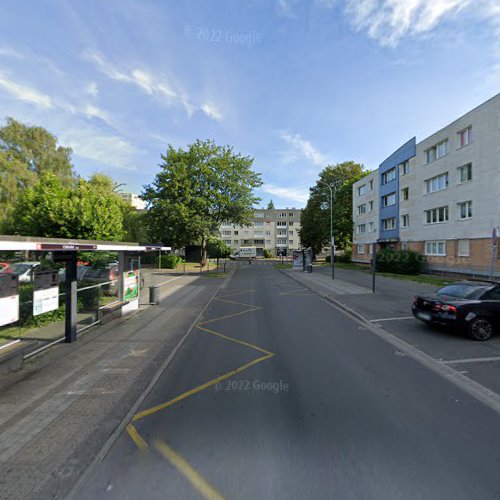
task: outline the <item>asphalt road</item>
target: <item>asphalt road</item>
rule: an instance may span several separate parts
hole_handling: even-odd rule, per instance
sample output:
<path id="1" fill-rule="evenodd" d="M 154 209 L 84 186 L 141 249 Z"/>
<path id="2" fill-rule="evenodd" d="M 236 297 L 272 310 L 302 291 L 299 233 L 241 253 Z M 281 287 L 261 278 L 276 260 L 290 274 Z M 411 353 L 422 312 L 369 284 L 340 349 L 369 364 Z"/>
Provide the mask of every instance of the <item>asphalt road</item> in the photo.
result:
<path id="1" fill-rule="evenodd" d="M 102 462 L 92 468 L 71 498 L 242 498 L 418 499 L 500 499 L 500 415 L 401 352 L 351 318 L 264 263 L 241 266 L 226 287 L 213 302 L 141 406 L 127 431 L 120 436 Z"/>

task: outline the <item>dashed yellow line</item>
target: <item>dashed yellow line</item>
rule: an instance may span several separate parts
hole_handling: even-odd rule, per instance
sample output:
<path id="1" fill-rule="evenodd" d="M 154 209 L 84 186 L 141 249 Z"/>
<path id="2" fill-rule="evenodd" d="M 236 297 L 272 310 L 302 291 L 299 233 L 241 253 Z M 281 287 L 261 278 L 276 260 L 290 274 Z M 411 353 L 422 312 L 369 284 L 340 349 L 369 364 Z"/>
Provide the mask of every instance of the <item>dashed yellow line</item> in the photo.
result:
<path id="1" fill-rule="evenodd" d="M 181 455 L 174 450 L 164 441 L 157 440 L 154 445 L 156 450 L 183 474 L 192 485 L 205 499 L 212 500 L 223 500 L 224 498 L 220 493 L 197 472 Z"/>

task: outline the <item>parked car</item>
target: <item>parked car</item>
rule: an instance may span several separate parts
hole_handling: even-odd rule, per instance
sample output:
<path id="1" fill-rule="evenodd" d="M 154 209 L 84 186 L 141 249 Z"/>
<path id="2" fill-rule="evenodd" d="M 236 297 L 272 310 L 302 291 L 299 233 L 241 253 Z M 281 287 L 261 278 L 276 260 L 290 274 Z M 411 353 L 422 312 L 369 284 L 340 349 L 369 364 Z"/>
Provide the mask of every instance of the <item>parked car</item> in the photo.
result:
<path id="1" fill-rule="evenodd" d="M 457 330 L 467 334 L 474 340 L 488 340 L 500 327 L 500 283 L 491 281 L 467 280 L 448 285 L 440 289 L 434 294 L 414 297 L 412 308 L 413 315 L 422 321 L 450 326 Z"/>
<path id="2" fill-rule="evenodd" d="M 0 272 L 11 273 L 12 273 L 12 268 L 10 263 L 6 262 L 0 262 Z"/>
<path id="3" fill-rule="evenodd" d="M 31 261 L 26 262 L 21 262 L 10 264 L 8 268 L 4 268 L 1 272 L 11 272 L 16 275 L 17 275 L 20 283 L 28 283 L 32 281 L 33 277 L 33 273 L 35 269 L 40 266 L 40 262 Z"/>
<path id="4" fill-rule="evenodd" d="M 85 275 L 88 269 L 91 269 L 87 266 L 79 263 L 77 266 L 77 281 L 81 281 L 81 280 L 85 279 Z M 65 268 L 61 268 L 58 272 L 60 282 L 64 282 L 66 278 L 66 272 Z"/>
<path id="5" fill-rule="evenodd" d="M 118 284 L 117 280 L 118 276 L 118 265 L 112 264 L 104 267 L 100 267 L 96 268 L 92 267 L 88 267 L 84 275 L 84 280 L 97 283 L 107 283 L 102 286 L 103 293 L 110 296 L 117 295 L 118 289 Z"/>

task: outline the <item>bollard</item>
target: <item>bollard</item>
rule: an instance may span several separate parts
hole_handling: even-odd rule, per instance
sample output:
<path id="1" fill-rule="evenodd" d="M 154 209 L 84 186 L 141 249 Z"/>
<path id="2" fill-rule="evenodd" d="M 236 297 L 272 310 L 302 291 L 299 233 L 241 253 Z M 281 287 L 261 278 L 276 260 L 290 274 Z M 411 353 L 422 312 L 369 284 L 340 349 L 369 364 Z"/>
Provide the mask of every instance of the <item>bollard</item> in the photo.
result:
<path id="1" fill-rule="evenodd" d="M 309 264 L 307 267 L 307 271 L 308 273 L 312 273 L 313 270 L 312 265 L 313 264 Z"/>
<path id="2" fill-rule="evenodd" d="M 160 290 L 158 286 L 150 286 L 149 289 L 149 300 L 150 304 L 154 305 L 158 305 L 160 301 L 159 298 L 159 290 Z"/>

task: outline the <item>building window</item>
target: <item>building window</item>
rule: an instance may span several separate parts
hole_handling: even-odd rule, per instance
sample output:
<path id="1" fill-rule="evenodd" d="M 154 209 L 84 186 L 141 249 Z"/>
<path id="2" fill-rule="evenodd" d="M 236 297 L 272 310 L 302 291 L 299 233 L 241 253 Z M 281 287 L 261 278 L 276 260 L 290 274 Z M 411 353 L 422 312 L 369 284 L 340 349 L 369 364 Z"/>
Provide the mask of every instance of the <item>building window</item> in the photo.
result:
<path id="1" fill-rule="evenodd" d="M 289 226 L 293 226 L 294 224 L 293 220 L 292 222 L 291 220 L 288 224 Z"/>
<path id="2" fill-rule="evenodd" d="M 239 240 L 238 239 L 234 239 L 236 240 L 233 240 L 234 245 L 235 244 L 239 244 Z"/>
<path id="3" fill-rule="evenodd" d="M 248 230 L 244 230 L 244 235 L 248 236 L 250 234 Z"/>
<path id="4" fill-rule="evenodd" d="M 365 252 L 365 244 L 358 244 L 358 254 L 364 254 Z"/>
<path id="5" fill-rule="evenodd" d="M 369 181 L 369 190 L 372 191 L 373 191 L 373 179 Z"/>
<path id="6" fill-rule="evenodd" d="M 467 201 L 459 203 L 458 204 L 458 208 L 459 218 L 462 219 L 468 219 L 472 217 L 472 201 Z"/>
<path id="7" fill-rule="evenodd" d="M 445 207 L 440 207 L 428 210 L 425 211 L 425 221 L 427 224 L 442 223 L 447 222 L 449 218 L 448 206 L 443 206 Z"/>
<path id="8" fill-rule="evenodd" d="M 382 174 L 382 184 L 386 184 L 391 181 L 395 179 L 396 179 L 396 169 L 395 167 L 387 171 Z"/>
<path id="9" fill-rule="evenodd" d="M 289 244 L 292 245 L 293 245 L 293 240 L 289 240 Z"/>
<path id="10" fill-rule="evenodd" d="M 239 231 L 238 233 L 238 230 L 235 230 L 234 233 L 234 235 L 238 235 Z"/>
<path id="11" fill-rule="evenodd" d="M 293 231 L 289 231 L 289 235 L 292 236 L 293 236 L 294 232 Z"/>
<path id="12" fill-rule="evenodd" d="M 472 141 L 472 127 L 469 127 L 457 133 L 458 143 L 458 148 L 461 148 L 471 143 Z"/>
<path id="13" fill-rule="evenodd" d="M 461 183 L 467 182 L 472 180 L 472 165 L 473 164 L 469 163 L 458 168 L 458 182 Z"/>
<path id="14" fill-rule="evenodd" d="M 410 223 L 410 218 L 409 214 L 406 214 L 401 216 L 401 227 L 409 227 Z"/>
<path id="15" fill-rule="evenodd" d="M 426 160 L 428 164 L 446 155 L 448 151 L 448 138 L 447 140 L 442 141 L 434 146 L 426 150 Z"/>
<path id="16" fill-rule="evenodd" d="M 290 217 L 294 217 L 294 213 L 293 212 L 289 212 L 288 216 Z"/>
<path id="17" fill-rule="evenodd" d="M 366 204 L 363 204 L 358 206 L 358 215 L 360 215 L 366 213 Z"/>
<path id="18" fill-rule="evenodd" d="M 271 240 L 266 240 L 266 245 L 269 246 L 271 245 Z"/>
<path id="19" fill-rule="evenodd" d="M 409 187 L 404 187 L 406 188 L 401 189 L 401 201 L 407 201 L 409 198 Z"/>
<path id="20" fill-rule="evenodd" d="M 265 212 L 265 215 L 264 213 L 265 218 L 271 218 L 272 216 L 273 215 L 269 212 Z"/>
<path id="21" fill-rule="evenodd" d="M 366 224 L 359 224 L 357 227 L 357 234 L 362 234 L 366 232 Z"/>
<path id="22" fill-rule="evenodd" d="M 401 245 L 401 250 L 405 251 L 408 250 L 408 243 L 406 242 L 402 242 Z"/>
<path id="23" fill-rule="evenodd" d="M 286 218 L 287 215 L 286 212 L 282 212 L 278 214 L 278 217 L 281 218 Z"/>
<path id="24" fill-rule="evenodd" d="M 363 186 L 358 187 L 358 196 L 361 196 L 365 194 L 366 192 L 366 184 L 361 185 Z"/>
<path id="25" fill-rule="evenodd" d="M 232 241 L 231 243 L 231 239 L 224 239 L 223 242 L 228 245 L 231 245 Z"/>
<path id="26" fill-rule="evenodd" d="M 258 230 L 254 231 L 254 236 L 263 236 L 264 232 L 262 231 L 256 231 Z"/>
<path id="27" fill-rule="evenodd" d="M 254 242 L 255 245 L 264 245 L 264 240 L 262 239 L 255 239 Z"/>
<path id="28" fill-rule="evenodd" d="M 382 206 L 385 207 L 391 206 L 396 204 L 396 193 L 394 192 L 392 193 L 391 193 L 382 197 Z"/>
<path id="29" fill-rule="evenodd" d="M 278 230 L 277 233 L 278 236 L 285 236 L 287 235 L 287 231 L 285 230 Z"/>
<path id="30" fill-rule="evenodd" d="M 469 245 L 469 241 L 468 239 L 464 239 L 462 240 L 458 240 L 458 256 L 461 257 L 469 257 L 470 253 Z"/>
<path id="31" fill-rule="evenodd" d="M 425 246 L 425 254 L 431 256 L 445 256 L 446 254 L 446 242 L 444 241 L 426 241 Z"/>
<path id="32" fill-rule="evenodd" d="M 372 244 L 368 244 L 368 253 L 371 255 L 373 252 L 373 246 Z"/>
<path id="33" fill-rule="evenodd" d="M 262 222 L 264 221 L 255 221 L 254 224 L 255 227 L 262 227 L 264 223 Z"/>
<path id="34" fill-rule="evenodd" d="M 243 239 L 243 244 L 247 244 L 247 245 L 251 243 L 251 240 L 247 239 L 245 239 L 244 241 Z"/>
<path id="35" fill-rule="evenodd" d="M 254 215 L 256 218 L 262 218 L 264 217 L 264 213 L 262 212 L 255 212 Z"/>
<path id="36" fill-rule="evenodd" d="M 271 231 L 266 231 L 265 234 L 267 236 L 271 236 Z"/>
<path id="37" fill-rule="evenodd" d="M 222 233 L 223 236 L 231 236 L 232 232 L 227 230 L 223 230 Z"/>
<path id="38" fill-rule="evenodd" d="M 403 176 L 408 174 L 410 170 L 409 166 L 409 162 L 408 160 L 399 164 L 399 168 L 400 176 Z"/>
<path id="39" fill-rule="evenodd" d="M 277 239 L 277 244 L 280 245 L 286 245 L 286 241 L 288 240 L 285 239 Z"/>
<path id="40" fill-rule="evenodd" d="M 385 219 L 382 220 L 383 228 L 385 230 L 392 230 L 396 228 L 396 222 L 394 217 Z"/>
<path id="41" fill-rule="evenodd" d="M 374 232 L 374 224 L 373 222 L 369 222 L 369 232 Z"/>
<path id="42" fill-rule="evenodd" d="M 447 189 L 448 185 L 448 171 L 446 173 L 433 177 L 424 181 L 425 185 L 425 193 L 428 194 L 446 189 Z"/>
<path id="43" fill-rule="evenodd" d="M 277 227 L 286 227 L 287 225 L 287 223 L 285 222 L 277 222 Z"/>

